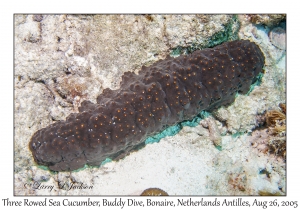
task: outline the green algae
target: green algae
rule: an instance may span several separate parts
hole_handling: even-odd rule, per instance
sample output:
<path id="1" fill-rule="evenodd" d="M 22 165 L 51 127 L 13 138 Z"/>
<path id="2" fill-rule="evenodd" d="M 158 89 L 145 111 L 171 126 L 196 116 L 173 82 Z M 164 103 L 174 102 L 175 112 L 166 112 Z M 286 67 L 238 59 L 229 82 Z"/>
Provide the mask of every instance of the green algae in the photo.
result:
<path id="1" fill-rule="evenodd" d="M 48 166 L 40 165 L 36 165 L 37 167 L 38 168 L 45 171 L 50 171 L 51 174 L 56 174 L 59 172 L 55 171 L 54 171 L 50 169 L 49 168 Z"/>
<path id="2" fill-rule="evenodd" d="M 222 151 L 222 146 L 218 145 L 214 147 L 216 148 L 216 149 L 220 151 Z"/>
<path id="3" fill-rule="evenodd" d="M 107 158 L 106 158 L 100 165 L 100 167 L 105 164 L 113 161 L 111 160 L 113 159 Z"/>
<path id="4" fill-rule="evenodd" d="M 175 135 L 181 130 L 180 125 L 181 124 L 176 124 L 178 125 L 171 126 L 167 128 L 161 132 L 151 137 L 148 137 L 145 142 L 145 144 L 148 144 L 158 142 L 163 138 L 167 136 L 173 136 Z"/>
<path id="5" fill-rule="evenodd" d="M 48 170 L 50 169 L 46 166 L 42 165 L 37 165 L 38 168 L 44 170 Z"/>
<path id="6" fill-rule="evenodd" d="M 232 138 L 237 138 L 245 134 L 244 132 L 237 132 L 231 135 Z"/>
<path id="7" fill-rule="evenodd" d="M 256 86 L 260 86 L 261 82 L 262 84 L 263 73 L 260 72 L 255 79 L 254 83 L 251 85 L 249 90 L 246 95 L 249 96 L 249 94 L 253 91 Z"/>
<path id="8" fill-rule="evenodd" d="M 148 144 L 158 142 L 163 138 L 167 137 L 168 136 L 173 136 L 180 132 L 181 129 L 185 126 L 194 127 L 198 125 L 199 125 L 200 121 L 205 118 L 211 115 L 210 114 L 210 113 L 206 111 L 201 111 L 200 113 L 191 120 L 186 120 L 175 125 L 167 128 L 161 132 L 151 137 L 148 137 L 145 142 L 145 144 Z"/>
<path id="9" fill-rule="evenodd" d="M 238 32 L 240 28 L 240 24 L 238 20 L 237 15 L 233 15 L 231 19 L 229 20 L 227 24 L 225 24 L 223 30 L 220 31 L 211 36 L 212 37 L 208 40 L 201 43 L 197 42 L 197 40 L 196 40 L 188 46 L 186 47 L 180 46 L 174 47 L 176 48 L 171 49 L 170 56 L 175 57 L 176 57 L 183 54 L 190 54 L 197 50 L 200 50 L 206 48 L 210 48 L 221 44 L 225 42 L 231 41 L 238 40 Z"/>
<path id="10" fill-rule="evenodd" d="M 224 42 L 236 40 L 238 39 L 238 32 L 240 28 L 240 25 L 238 20 L 237 15 L 233 15 L 232 19 L 225 25 L 224 29 L 218 32 L 212 36 L 208 43 L 206 47 L 213 47 L 217 45 L 221 44 Z"/>

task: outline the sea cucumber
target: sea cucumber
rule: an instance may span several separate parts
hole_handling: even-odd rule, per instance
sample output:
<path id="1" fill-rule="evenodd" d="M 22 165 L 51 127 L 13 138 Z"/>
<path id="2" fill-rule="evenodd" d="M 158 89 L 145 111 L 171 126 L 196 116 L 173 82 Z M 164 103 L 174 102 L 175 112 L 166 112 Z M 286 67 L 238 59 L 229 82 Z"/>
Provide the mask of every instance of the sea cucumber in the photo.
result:
<path id="1" fill-rule="evenodd" d="M 196 51 L 189 55 L 183 55 L 176 58 L 168 57 L 155 63 L 148 67 L 143 66 L 139 73 L 125 72 L 118 90 L 104 89 L 102 93 L 98 96 L 96 105 L 89 101 L 83 101 L 78 113 L 70 114 L 65 121 L 56 122 L 36 132 L 32 137 L 29 146 L 35 161 L 39 164 L 48 166 L 53 171 L 68 171 L 80 168 L 86 164 L 93 165 L 98 165 L 108 157 L 114 159 L 127 153 L 144 142 L 147 137 L 161 131 L 166 127 L 182 121 L 191 119 L 203 110 L 208 110 L 228 104 L 234 101 L 236 93 L 247 94 L 251 85 L 262 70 L 265 58 L 258 46 L 254 43 L 247 40 L 240 40 L 225 43 L 215 47 Z"/>

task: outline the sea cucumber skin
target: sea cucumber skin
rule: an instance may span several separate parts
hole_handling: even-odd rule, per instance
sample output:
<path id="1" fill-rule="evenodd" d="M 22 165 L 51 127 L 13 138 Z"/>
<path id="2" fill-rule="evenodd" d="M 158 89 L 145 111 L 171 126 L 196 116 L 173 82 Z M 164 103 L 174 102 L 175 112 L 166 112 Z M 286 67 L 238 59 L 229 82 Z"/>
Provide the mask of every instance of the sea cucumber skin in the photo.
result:
<path id="1" fill-rule="evenodd" d="M 122 77 L 120 89 L 116 90 L 106 89 L 97 97 L 97 105 L 87 101 L 83 101 L 78 113 L 70 114 L 65 121 L 57 122 L 36 132 L 32 137 L 29 146 L 35 161 L 39 164 L 48 166 L 53 171 L 68 171 L 80 168 L 86 164 L 93 165 L 98 165 L 108 157 L 113 158 L 127 153 L 135 147 L 143 143 L 147 137 L 161 131 L 165 127 L 181 121 L 191 119 L 202 110 L 208 110 L 234 102 L 236 92 L 247 93 L 250 86 L 261 71 L 264 64 L 264 56 L 257 45 L 247 40 L 241 40 L 224 43 L 216 47 L 194 52 L 190 55 L 186 55 L 175 58 L 168 57 L 164 60 L 159 61 L 148 67 L 143 66 L 138 75 L 127 71 Z"/>

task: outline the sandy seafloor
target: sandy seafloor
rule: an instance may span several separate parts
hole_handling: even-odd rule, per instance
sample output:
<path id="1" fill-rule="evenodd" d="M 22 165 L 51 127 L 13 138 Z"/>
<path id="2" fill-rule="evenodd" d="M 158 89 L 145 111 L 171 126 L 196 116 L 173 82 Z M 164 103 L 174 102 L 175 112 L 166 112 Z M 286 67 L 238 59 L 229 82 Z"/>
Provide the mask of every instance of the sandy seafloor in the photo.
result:
<path id="1" fill-rule="evenodd" d="M 148 144 L 143 148 L 130 154 L 123 159 L 106 163 L 99 168 L 87 168 L 74 172 L 65 172 L 53 173 L 35 164 L 28 148 L 28 143 L 32 134 L 39 129 L 43 128 L 57 120 L 62 120 L 79 105 L 74 101 L 82 99 L 76 96 L 73 100 L 68 98 L 57 99 L 58 95 L 53 89 L 60 90 L 60 94 L 69 94 L 61 81 L 65 79 L 74 80 L 88 82 L 93 76 L 93 71 L 105 71 L 105 67 L 96 67 L 92 61 L 97 58 L 91 56 L 83 49 L 81 33 L 85 32 L 86 25 L 80 25 L 80 21 L 76 22 L 73 17 L 61 17 L 49 23 L 45 17 L 18 17 L 16 26 L 15 83 L 15 187 L 14 191 L 15 195 L 140 195 L 142 191 L 148 188 L 159 188 L 165 191 L 170 195 L 257 195 L 263 192 L 280 195 L 286 195 L 286 177 L 285 162 L 280 158 L 252 146 L 251 142 L 260 137 L 253 137 L 252 132 L 259 129 L 258 117 L 264 114 L 266 110 L 274 109 L 279 110 L 278 103 L 285 103 L 285 97 L 286 51 L 271 43 L 269 35 L 274 26 L 270 27 L 259 24 L 251 24 L 244 15 L 239 15 L 240 26 L 237 34 L 240 39 L 247 39 L 255 42 L 262 50 L 266 58 L 265 72 L 260 85 L 255 87 L 249 95 L 239 95 L 233 104 L 228 107 L 223 107 L 213 113 L 213 122 L 205 127 L 205 120 L 195 127 L 184 126 L 180 132 L 173 136 L 167 136 L 156 143 Z M 50 25 L 59 28 L 60 23 L 66 22 L 72 18 L 79 32 L 73 33 L 74 37 L 69 36 L 57 38 L 59 42 L 64 39 L 77 40 L 76 44 L 48 49 L 44 48 L 37 44 L 51 36 L 40 29 L 51 31 Z M 121 66 L 109 67 L 112 73 L 104 73 L 94 80 L 93 86 L 100 83 L 99 87 L 89 87 L 85 88 L 81 97 L 86 97 L 91 100 L 106 87 L 117 89 L 121 74 L 115 69 Z M 51 89 L 54 85 L 47 79 L 61 77 L 54 71 L 64 69 L 64 62 L 71 69 L 67 75 L 73 74 L 79 76 L 74 78 L 69 76 L 57 81 L 62 88 L 56 87 Z M 59 60 L 54 53 L 51 59 L 51 50 L 61 51 L 67 56 L 60 66 L 56 66 L 52 70 L 50 65 L 38 63 Z M 212 141 L 214 129 L 218 129 L 222 139 L 222 150 L 217 150 Z M 71 183 L 75 185 L 92 186 L 92 189 L 76 189 L 66 190 Z M 54 186 L 53 190 L 45 189 L 36 189 L 32 186 L 35 182 L 43 186 Z M 145 63 L 154 58 L 148 55 L 142 59 Z M 125 66 L 122 71 L 133 70 L 139 68 Z M 183 28 L 176 29 L 177 25 L 173 25 L 172 31 L 179 30 L 178 35 Z M 178 43 L 169 41 L 171 46 L 178 46 Z M 122 58 L 120 66 L 125 62 L 127 58 Z M 86 95 L 92 88 L 94 94 Z M 36 70 L 36 75 L 34 70 L 23 70 L 31 67 Z M 89 66 L 92 73 L 85 73 Z M 64 188 L 60 189 L 59 184 L 65 184 Z M 178 18 L 177 22 L 188 20 Z M 41 49 L 38 56 L 35 49 Z M 107 55 L 107 62 L 113 58 Z M 284 24 L 275 27 L 284 28 Z M 34 49 L 26 45 L 35 45 Z M 46 69 L 48 73 L 44 73 L 42 69 Z M 63 105 L 68 102 L 71 106 Z M 132 51 L 139 50 L 133 47 Z M 40 31 L 36 32 L 37 27 Z"/>

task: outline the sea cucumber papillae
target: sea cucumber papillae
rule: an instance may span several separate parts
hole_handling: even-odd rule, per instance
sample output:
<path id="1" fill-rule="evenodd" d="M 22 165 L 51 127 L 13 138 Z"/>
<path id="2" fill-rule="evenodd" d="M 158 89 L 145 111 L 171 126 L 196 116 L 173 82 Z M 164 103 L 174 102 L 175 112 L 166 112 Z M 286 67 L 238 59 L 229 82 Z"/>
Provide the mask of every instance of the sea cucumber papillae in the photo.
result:
<path id="1" fill-rule="evenodd" d="M 74 170 L 82 167 L 86 164 L 93 165 L 98 165 L 108 157 L 114 159 L 120 157 L 144 142 L 147 137 L 156 133 L 168 126 L 184 120 L 191 119 L 202 110 L 209 110 L 233 102 L 237 93 L 247 93 L 251 84 L 255 81 L 264 64 L 264 56 L 257 45 L 247 40 L 239 40 L 225 43 L 216 47 L 197 51 L 189 55 L 185 55 L 174 58 L 168 57 L 164 60 L 159 61 L 148 67 L 143 66 L 138 75 L 129 71 L 123 74 L 119 90 L 104 89 L 102 94 L 98 96 L 96 105 L 88 101 L 82 102 L 79 112 L 69 115 L 65 121 L 57 122 L 36 132 L 30 141 L 29 146 L 35 161 L 39 164 L 48 166 L 53 171 L 65 171 Z"/>

